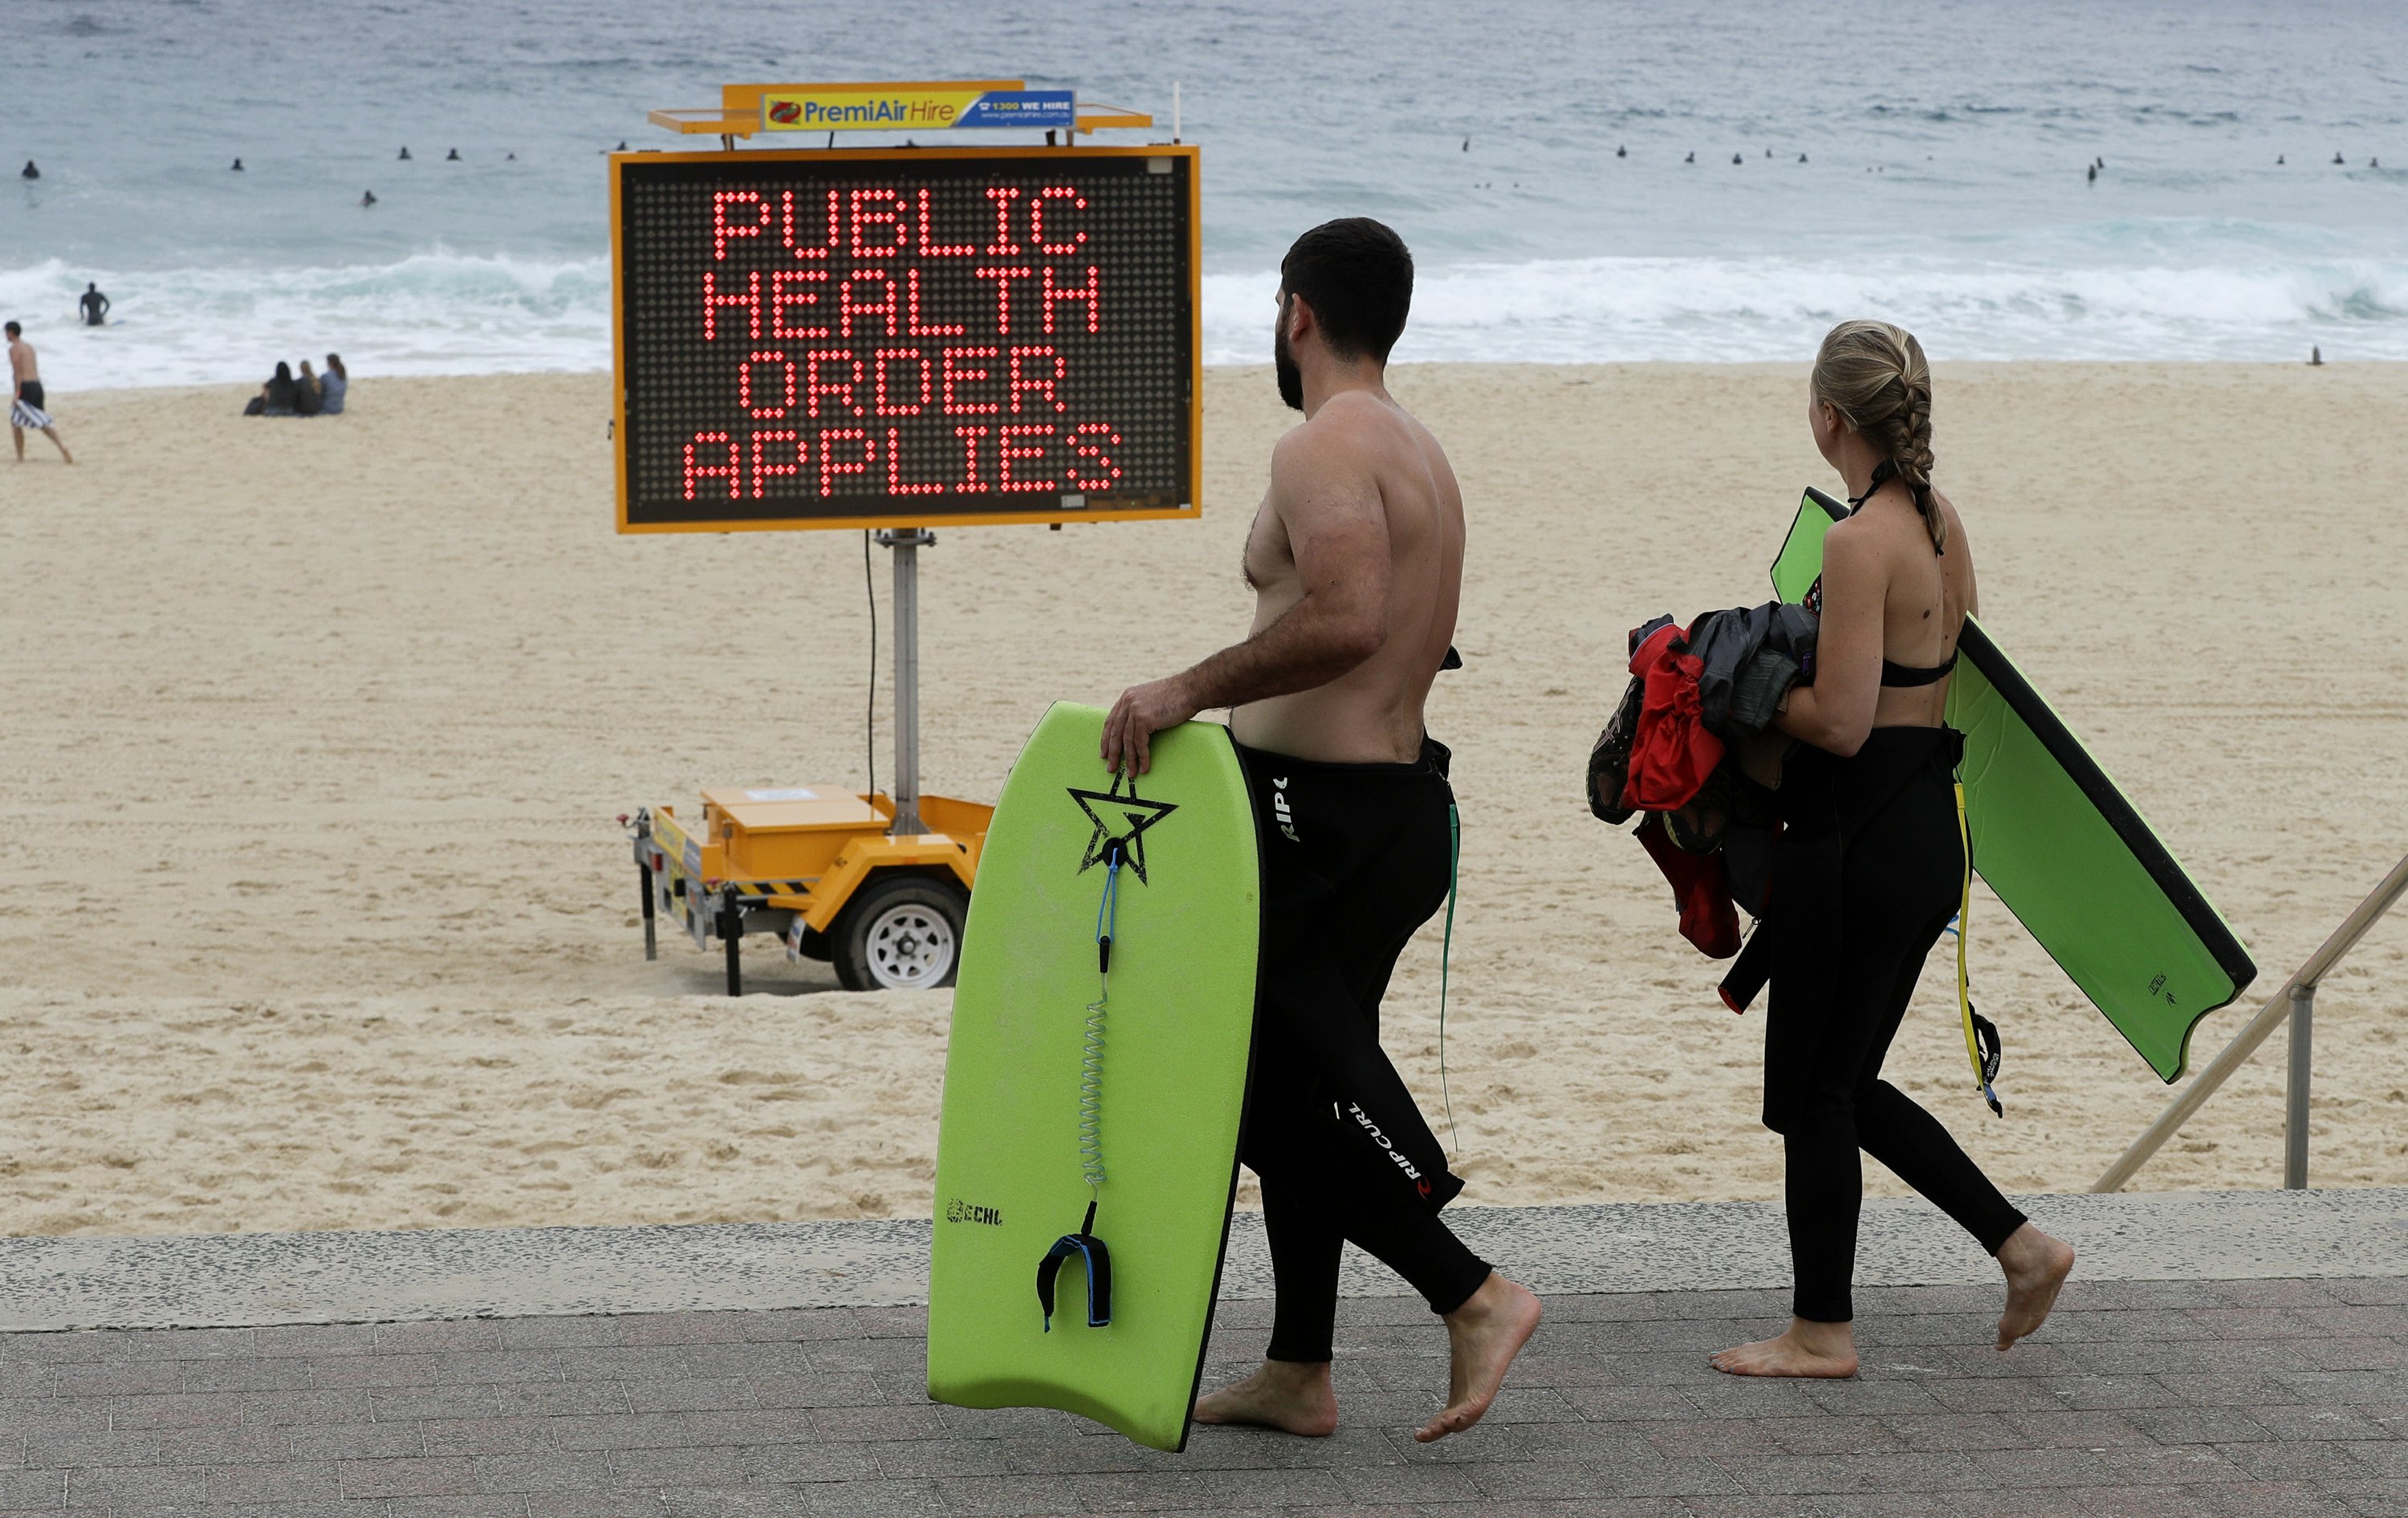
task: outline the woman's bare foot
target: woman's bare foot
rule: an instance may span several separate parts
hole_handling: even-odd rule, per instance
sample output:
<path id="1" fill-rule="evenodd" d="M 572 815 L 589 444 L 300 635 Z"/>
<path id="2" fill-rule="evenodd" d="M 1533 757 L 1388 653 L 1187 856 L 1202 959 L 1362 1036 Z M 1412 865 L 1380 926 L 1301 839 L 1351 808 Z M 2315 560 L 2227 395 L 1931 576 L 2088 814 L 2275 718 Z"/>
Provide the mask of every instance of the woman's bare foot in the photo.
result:
<path id="1" fill-rule="evenodd" d="M 1997 1257 L 2007 1278 L 2007 1301 L 1998 1326 L 1998 1350 L 2007 1351 L 2016 1339 L 2030 1335 L 2043 1325 L 2076 1259 L 2074 1249 L 2026 1222 L 2000 1249 Z"/>
<path id="2" fill-rule="evenodd" d="M 1852 1325 L 1847 1322 L 1827 1323 L 1793 1318 L 1791 1327 L 1781 1336 L 1724 1350 L 1710 1358 L 1716 1369 L 1734 1375 L 1838 1378 L 1854 1377 L 1859 1366 L 1853 1341 Z"/>
<path id="3" fill-rule="evenodd" d="M 1468 1302 L 1445 1317 L 1451 1348 L 1450 1391 L 1446 1407 L 1413 1435 L 1417 1441 L 1426 1443 L 1472 1427 L 1488 1410 L 1503 1382 L 1508 1368 L 1539 1325 L 1543 1312 L 1539 1299 L 1525 1288 L 1492 1271 Z"/>
<path id="4" fill-rule="evenodd" d="M 1266 1360 L 1256 1372 L 1240 1382 L 1198 1398 L 1193 1413 L 1198 1423 L 1217 1425 L 1239 1424 L 1264 1426 L 1304 1437 L 1327 1437 L 1338 1427 L 1338 1409 L 1327 1362 L 1311 1363 Z"/>

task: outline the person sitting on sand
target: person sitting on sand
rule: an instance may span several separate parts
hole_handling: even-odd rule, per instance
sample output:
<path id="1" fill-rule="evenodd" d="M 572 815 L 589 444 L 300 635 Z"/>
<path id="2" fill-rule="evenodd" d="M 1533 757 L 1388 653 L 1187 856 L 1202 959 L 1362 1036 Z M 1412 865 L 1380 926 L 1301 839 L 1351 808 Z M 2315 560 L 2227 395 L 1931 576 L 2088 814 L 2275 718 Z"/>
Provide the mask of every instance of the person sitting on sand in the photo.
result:
<path id="1" fill-rule="evenodd" d="M 1537 1298 L 1473 1255 L 1438 1215 L 1464 1186 L 1378 1040 L 1379 1005 L 1401 949 L 1447 898 L 1453 809 L 1448 751 L 1426 734 L 1425 700 L 1449 650 L 1460 596 L 1465 529 L 1460 492 L 1438 440 L 1385 392 L 1384 365 L 1409 314 L 1413 265 L 1403 242 L 1381 222 L 1350 218 L 1302 235 L 1283 258 L 1273 352 L 1280 396 L 1307 419 L 1279 441 L 1242 563 L 1258 602 L 1250 637 L 1175 676 L 1124 691 L 1106 720 L 1101 752 L 1107 769 L 1134 777 L 1148 769 L 1150 737 L 1211 709 L 1226 708 L 1257 819 L 1263 877 L 1260 995 L 1242 1160 L 1260 1178 L 1277 1302 L 1268 1355 L 1255 1374 L 1198 1399 L 1194 1417 L 1326 1437 L 1338 1425 L 1331 1364 L 1340 1253 L 1349 1239 L 1402 1275 L 1444 1319 L 1453 1358 L 1446 1404 L 1414 1434 L 1424 1443 L 1469 1427 L 1485 1413 L 1542 1313 Z"/>
<path id="2" fill-rule="evenodd" d="M 1793 1324 L 1781 1336 L 1720 1352 L 1712 1363 L 1733 1375 L 1846 1377 L 1857 1370 L 1850 1296 L 1863 1185 L 1859 1151 L 1870 1153 L 1965 1227 L 2002 1266 L 2007 1296 L 1996 1340 L 2000 1351 L 2042 1326 L 2075 1256 L 2014 1208 L 1932 1116 L 1879 1075 L 1927 956 L 1958 909 L 1966 866 L 1952 780 L 1963 737 L 1944 724 L 1947 685 L 1966 614 L 1979 608 L 1973 564 L 1958 510 L 1931 486 L 1931 382 L 1924 353 L 1913 337 L 1889 323 L 1854 320 L 1828 334 L 1811 374 L 1808 419 L 1818 451 L 1844 480 L 1856 510 L 1826 537 L 1824 571 L 1806 599 L 1821 619 L 1814 678 L 1785 697 L 1775 725 L 1802 745 L 1786 763 L 1778 795 L 1785 826 L 1776 849 L 1767 929 L 1776 933 L 1766 1038 L 1764 1124 L 1784 1137 L 1786 1209 L 1795 1278 Z"/>
<path id="3" fill-rule="evenodd" d="M 344 410 L 348 381 L 347 371 L 338 354 L 329 351 L 324 357 L 325 370 L 319 381 L 322 415 L 341 415 Z"/>
<path id="4" fill-rule="evenodd" d="M 22 340 L 21 324 L 12 320 L 4 324 L 13 384 L 9 415 L 16 462 L 24 463 L 24 430 L 30 428 L 39 431 L 56 446 L 66 465 L 75 462 L 45 408 L 47 396 L 39 375 L 36 350 Z"/>
<path id="5" fill-rule="evenodd" d="M 289 364 L 279 360 L 273 375 L 261 388 L 260 393 L 246 410 L 246 414 L 274 417 L 294 415 L 295 383 Z"/>
<path id="6" fill-rule="evenodd" d="M 318 380 L 308 360 L 301 361 L 300 371 L 294 381 L 294 414 L 298 417 L 315 417 L 321 411 L 321 397 Z"/>

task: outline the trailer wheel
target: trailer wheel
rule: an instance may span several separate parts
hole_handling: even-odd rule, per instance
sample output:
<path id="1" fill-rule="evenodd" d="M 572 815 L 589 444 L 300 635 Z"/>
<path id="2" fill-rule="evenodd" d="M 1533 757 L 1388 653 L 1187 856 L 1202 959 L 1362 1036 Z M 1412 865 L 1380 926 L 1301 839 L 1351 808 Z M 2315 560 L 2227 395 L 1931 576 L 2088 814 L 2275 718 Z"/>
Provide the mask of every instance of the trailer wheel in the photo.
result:
<path id="1" fill-rule="evenodd" d="M 863 886 L 827 934 L 832 961 L 841 984 L 848 990 L 927 989 L 953 985 L 958 967 L 968 897 L 957 886 L 926 876 L 896 876 Z"/>

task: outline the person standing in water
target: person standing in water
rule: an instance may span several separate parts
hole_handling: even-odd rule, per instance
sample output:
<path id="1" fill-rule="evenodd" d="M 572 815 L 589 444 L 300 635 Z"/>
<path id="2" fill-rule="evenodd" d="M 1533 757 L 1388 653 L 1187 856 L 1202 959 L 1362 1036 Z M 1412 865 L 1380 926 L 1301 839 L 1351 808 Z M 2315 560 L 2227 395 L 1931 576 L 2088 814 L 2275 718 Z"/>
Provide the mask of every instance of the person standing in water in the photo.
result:
<path id="1" fill-rule="evenodd" d="M 1453 860 L 1449 752 L 1426 733 L 1425 699 L 1449 652 L 1459 603 L 1465 535 L 1460 492 L 1439 441 L 1384 390 L 1384 364 L 1408 318 L 1413 272 L 1409 250 L 1388 226 L 1361 218 L 1330 222 L 1301 236 L 1283 258 L 1273 348 L 1280 395 L 1306 420 L 1279 441 L 1242 563 L 1257 601 L 1251 636 L 1179 674 L 1125 691 L 1105 722 L 1101 758 L 1114 773 L 1143 774 L 1152 736 L 1211 709 L 1227 708 L 1258 823 L 1263 881 L 1260 996 L 1243 1155 L 1260 1179 L 1278 1301 L 1267 1359 L 1252 1376 L 1198 1399 L 1196 1419 L 1327 1436 L 1339 1423 L 1330 1366 L 1341 1248 L 1349 1239 L 1408 1280 L 1445 1321 L 1453 1360 L 1446 1405 L 1414 1435 L 1425 1443 L 1472 1426 L 1487 1410 L 1542 1313 L 1538 1298 L 1477 1258 L 1438 1216 L 1463 1186 L 1378 1040 L 1378 1008 L 1403 946 L 1446 899 Z"/>
<path id="2" fill-rule="evenodd" d="M 1775 934 L 1767 1032 L 1764 1123 L 1785 1139 L 1785 1201 L 1795 1275 L 1794 1319 L 1785 1333 L 1714 1354 L 1717 1368 L 1742 1375 L 1845 1377 L 1856 1372 L 1850 1292 L 1862 1194 L 1861 1151 L 1870 1153 L 1967 1229 L 2002 1266 L 2007 1294 L 1996 1340 L 2000 1351 L 2042 1326 L 2075 1256 L 2014 1209 L 1934 1118 L 1879 1075 L 1927 956 L 1957 909 L 1967 867 L 1953 788 L 1963 736 L 1944 724 L 1947 684 L 1965 615 L 1979 609 L 1974 567 L 1958 510 L 1932 487 L 1929 368 L 1915 338 L 1889 323 L 1856 320 L 1837 325 L 1824 340 L 1811 377 L 1808 419 L 1817 449 L 1845 481 L 1855 511 L 1825 538 L 1825 569 L 1806 599 L 1821 620 L 1813 683 L 1793 687 L 1776 724 L 1802 745 L 1787 761 L 1777 795 L 1786 825 L 1777 845 L 1768 929 Z"/>
<path id="3" fill-rule="evenodd" d="M 55 445 L 66 465 L 75 462 L 46 408 L 46 392 L 39 376 L 37 355 L 33 346 L 22 341 L 21 324 L 13 320 L 6 322 L 4 327 L 12 379 L 12 398 L 9 414 L 16 462 L 24 463 L 24 431 L 29 428 L 39 431 Z"/>
<path id="4" fill-rule="evenodd" d="M 105 294 L 98 292 L 95 282 L 88 282 L 87 290 L 79 298 L 79 306 L 84 324 L 94 327 L 104 326 L 112 303 Z"/>

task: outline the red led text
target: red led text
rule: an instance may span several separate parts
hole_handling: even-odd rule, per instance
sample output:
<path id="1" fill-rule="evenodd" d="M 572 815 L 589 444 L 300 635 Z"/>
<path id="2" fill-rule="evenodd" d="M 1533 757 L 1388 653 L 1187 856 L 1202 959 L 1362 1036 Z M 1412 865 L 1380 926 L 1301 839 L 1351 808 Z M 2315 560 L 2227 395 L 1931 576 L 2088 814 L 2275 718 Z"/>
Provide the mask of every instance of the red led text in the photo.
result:
<path id="1" fill-rule="evenodd" d="M 848 497 L 875 512 L 880 498 L 950 494 L 1030 498 L 1109 493 L 1121 481 L 1126 445 L 1119 424 L 1106 418 L 1112 369 L 1084 339 L 1110 336 L 1115 323 L 1109 243 L 1082 189 L 1063 183 L 992 184 L 857 184 L 829 190 L 717 189 L 699 231 L 709 248 L 695 310 L 703 342 L 724 358 L 724 411 L 682 442 L 682 495 L 689 502 Z"/>

